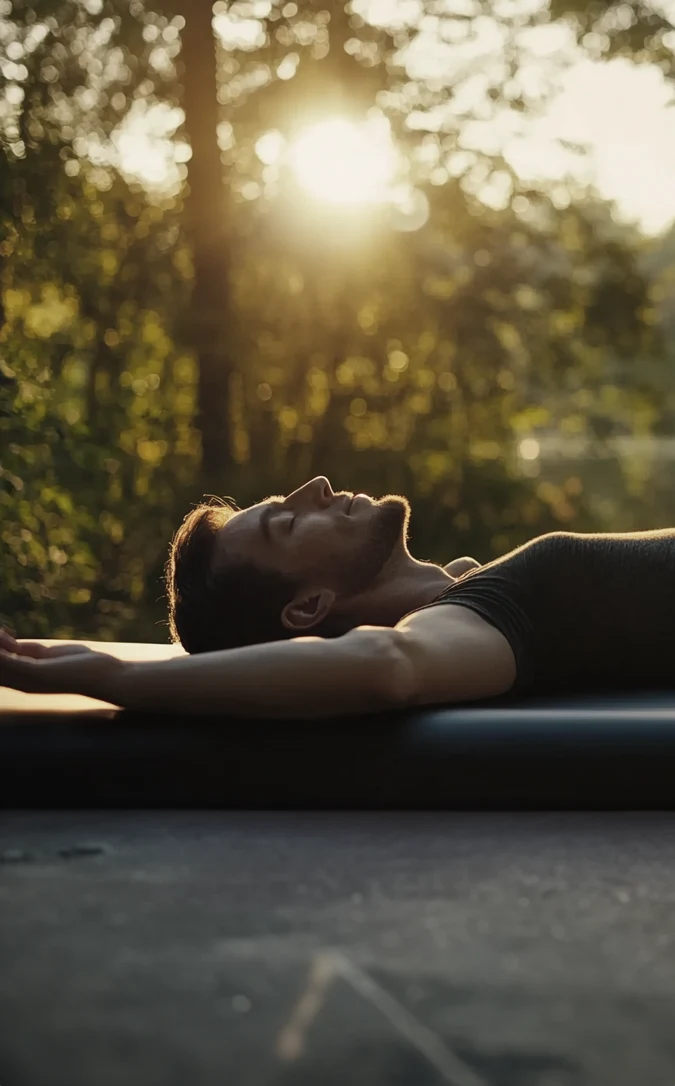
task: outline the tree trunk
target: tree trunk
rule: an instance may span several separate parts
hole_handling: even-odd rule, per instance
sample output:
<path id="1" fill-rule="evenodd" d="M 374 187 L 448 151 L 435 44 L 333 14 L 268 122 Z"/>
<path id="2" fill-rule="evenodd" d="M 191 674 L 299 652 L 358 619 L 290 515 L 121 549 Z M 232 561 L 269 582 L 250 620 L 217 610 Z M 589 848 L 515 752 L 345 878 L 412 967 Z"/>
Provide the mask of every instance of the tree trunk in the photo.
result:
<path id="1" fill-rule="evenodd" d="M 212 27 L 212 5 L 210 0 L 185 0 L 181 5 L 186 24 L 182 32 L 183 98 L 186 132 L 193 151 L 188 167 L 188 191 L 185 197 L 186 232 L 193 251 L 195 282 L 189 323 L 198 364 L 198 408 L 197 423 L 202 443 L 202 481 L 205 488 L 217 493 L 227 490 L 233 476 L 234 466 L 230 437 L 230 386 L 233 364 L 227 348 L 227 334 L 231 324 L 230 288 L 229 209 L 217 139 L 218 114 L 215 42 Z"/>

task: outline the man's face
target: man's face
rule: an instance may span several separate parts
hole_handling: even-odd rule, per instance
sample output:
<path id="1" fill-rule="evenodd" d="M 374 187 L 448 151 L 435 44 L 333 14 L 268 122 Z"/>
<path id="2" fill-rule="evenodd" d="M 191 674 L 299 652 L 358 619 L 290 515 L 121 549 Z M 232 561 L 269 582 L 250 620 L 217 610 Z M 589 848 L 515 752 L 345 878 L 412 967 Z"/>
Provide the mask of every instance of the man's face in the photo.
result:
<path id="1" fill-rule="evenodd" d="M 344 492 L 335 493 L 326 477 L 317 477 L 286 497 L 273 497 L 235 514 L 219 532 L 219 552 L 231 561 L 248 561 L 264 568 L 273 569 L 296 579 L 302 586 L 330 588 L 339 597 L 354 596 L 370 587 L 394 553 L 405 550 L 410 510 L 406 499 L 398 496 L 388 496 L 377 501 L 367 495 Z"/>

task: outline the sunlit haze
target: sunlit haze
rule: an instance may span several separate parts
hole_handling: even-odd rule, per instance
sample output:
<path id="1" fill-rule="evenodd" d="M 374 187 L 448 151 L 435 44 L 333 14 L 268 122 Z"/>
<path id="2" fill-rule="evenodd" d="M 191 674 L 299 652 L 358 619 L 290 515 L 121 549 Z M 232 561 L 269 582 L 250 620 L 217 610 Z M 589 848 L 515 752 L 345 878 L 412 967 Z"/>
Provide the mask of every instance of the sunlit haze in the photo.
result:
<path id="1" fill-rule="evenodd" d="M 564 78 L 560 92 L 542 118 L 532 122 L 528 139 L 521 141 L 508 157 L 520 176 L 533 180 L 556 180 L 568 170 L 581 180 L 593 183 L 603 198 L 615 201 L 618 213 L 624 220 L 636 222 L 646 234 L 656 234 L 668 227 L 675 217 L 675 96 L 672 85 L 654 65 L 637 66 L 626 59 L 618 58 L 607 64 L 586 60 L 571 68 Z M 566 149 L 561 141 L 578 142 L 588 145 L 588 153 L 580 155 Z"/>
<path id="2" fill-rule="evenodd" d="M 461 145 L 505 156 L 515 171 L 529 183 L 565 188 L 567 177 L 595 187 L 601 197 L 614 202 L 618 218 L 636 223 L 647 235 L 662 232 L 675 218 L 675 115 L 673 87 L 655 65 L 637 66 L 622 58 L 607 62 L 579 58 L 563 75 L 547 109 L 538 117 L 530 117 L 505 109 L 489 119 L 462 122 Z M 288 145 L 280 132 L 263 132 L 255 145 L 258 158 L 268 166 L 289 165 L 298 185 L 320 202 L 355 206 L 387 202 L 400 187 L 400 163 L 385 116 L 371 117 L 359 125 L 336 115 L 302 129 Z M 157 106 L 134 112 L 122 123 L 116 137 L 116 160 L 124 172 L 151 186 L 177 188 L 185 174 L 184 163 L 190 155 L 187 146 L 171 139 L 180 111 Z M 533 63 L 520 74 L 533 92 L 545 84 L 552 49 L 571 49 L 564 27 L 542 27 Z M 505 206 L 510 196 L 507 175 L 501 174 L 505 183 L 500 190 L 498 175 L 477 190 L 477 196 L 493 206 Z M 407 66 L 417 79 L 443 66 L 431 49 L 418 49 Z M 448 94 L 448 109 L 455 113 L 460 107 L 461 90 Z M 575 152 L 569 144 L 584 144 L 586 152 Z"/>
<path id="3" fill-rule="evenodd" d="M 299 134 L 290 149 L 290 161 L 300 184 L 316 197 L 333 203 L 371 203 L 385 200 L 396 169 L 396 155 L 391 139 L 387 123 L 367 122 L 362 125 L 355 125 L 339 118 L 333 118 L 309 127 Z"/>

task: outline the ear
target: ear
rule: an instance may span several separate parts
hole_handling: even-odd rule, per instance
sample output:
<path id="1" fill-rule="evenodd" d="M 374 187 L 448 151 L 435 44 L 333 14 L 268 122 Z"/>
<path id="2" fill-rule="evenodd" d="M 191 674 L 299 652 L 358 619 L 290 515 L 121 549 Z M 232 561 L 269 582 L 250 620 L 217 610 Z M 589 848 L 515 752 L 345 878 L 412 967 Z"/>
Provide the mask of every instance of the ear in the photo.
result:
<path id="1" fill-rule="evenodd" d="M 310 630 L 322 622 L 330 612 L 336 599 L 336 594 L 331 589 L 325 589 L 308 590 L 297 596 L 283 608 L 281 615 L 282 624 L 288 629 L 300 633 Z"/>

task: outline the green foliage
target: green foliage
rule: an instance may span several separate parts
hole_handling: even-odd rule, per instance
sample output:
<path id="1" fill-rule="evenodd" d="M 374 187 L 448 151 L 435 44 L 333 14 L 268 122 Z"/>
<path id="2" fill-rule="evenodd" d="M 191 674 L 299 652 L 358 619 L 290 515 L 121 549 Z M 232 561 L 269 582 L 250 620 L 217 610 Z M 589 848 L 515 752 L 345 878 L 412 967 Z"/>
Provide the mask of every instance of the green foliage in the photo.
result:
<path id="1" fill-rule="evenodd" d="M 193 482 L 198 443 L 193 427 L 195 371 L 194 357 L 176 347 L 172 312 L 165 307 L 167 294 L 178 300 L 185 281 L 163 239 L 171 224 L 142 203 L 119 178 L 105 197 L 111 220 L 92 212 L 101 195 L 90 183 L 68 179 L 55 194 L 57 213 L 49 224 L 40 224 L 9 241 L 16 259 L 7 263 L 3 286 L 5 324 L 2 334 L 2 383 L 0 387 L 3 480 L 1 534 L 7 570 L 3 572 L 2 610 L 40 633 L 120 635 L 138 620 L 149 570 L 157 576 L 163 542 L 169 535 L 186 488 Z M 37 252 L 48 230 L 57 249 L 71 251 L 75 256 L 63 270 Z M 67 209 L 73 214 L 59 219 L 59 209 Z"/>
<path id="2" fill-rule="evenodd" d="M 134 109 L 181 102 L 181 85 L 214 95 L 197 70 L 179 72 L 182 17 L 138 2 L 46 0 L 0 7 L 0 59 L 7 82 L 0 114 L 0 317 L 0 610 L 23 634 L 164 640 L 161 574 L 169 536 L 191 503 L 203 496 L 202 439 L 207 424 L 223 432 L 229 455 L 209 485 L 246 503 L 326 472 L 337 487 L 408 494 L 413 503 L 413 548 L 439 562 L 470 552 L 485 560 L 540 532 L 558 528 L 647 527 L 672 515 L 666 492 L 636 460 L 600 476 L 583 461 L 523 462 L 519 443 L 551 431 L 587 441 L 597 453 L 618 435 L 647 435 L 662 426 L 673 403 L 668 356 L 661 342 L 663 290 L 673 257 L 656 267 L 630 232 L 619 230 L 608 209 L 588 197 L 564 206 L 549 193 L 527 190 L 498 155 L 468 155 L 465 170 L 448 169 L 468 116 L 444 133 L 406 126 L 407 116 L 431 111 L 459 89 L 413 80 L 395 60 L 395 51 L 423 27 L 376 28 L 337 9 L 329 23 L 314 5 L 271 5 L 255 48 L 219 48 L 218 95 L 222 110 L 222 177 L 203 184 L 212 135 L 190 120 L 192 202 L 186 215 L 185 165 L 176 149 L 176 190 L 160 194 L 128 178 L 102 152 Z M 410 159 L 412 180 L 429 205 L 427 224 L 417 231 L 396 231 L 384 207 L 355 224 L 350 212 L 298 199 L 289 176 L 267 174 L 254 152 L 257 137 L 274 126 L 292 134 L 307 101 L 359 116 L 379 96 Z M 227 408 L 204 394 L 204 374 L 222 351 Z M 497 209 L 481 202 L 478 178 L 508 177 L 510 195 Z M 209 4 L 182 5 L 187 19 L 212 19 Z M 279 78 L 280 64 L 296 55 L 296 79 Z M 216 193 L 208 207 L 194 201 L 197 191 Z M 249 18 L 241 5 L 233 5 L 227 18 Z M 204 281 L 210 267 L 218 279 L 215 291 Z"/>
<path id="3" fill-rule="evenodd" d="M 11 41 L 25 45 L 24 109 L 15 122 L 10 114 L 4 128 L 5 161 L 0 184 L 3 326 L 0 336 L 0 400 L 2 588 L 0 611 L 24 632 L 58 636 L 89 635 L 111 639 L 135 629 L 151 637 L 159 609 L 146 606 L 146 595 L 158 596 L 163 547 L 186 489 L 193 481 L 198 442 L 193 428 L 195 365 L 192 355 L 176 346 L 176 314 L 185 304 L 190 258 L 179 239 L 180 203 L 153 204 L 142 189 L 128 185 L 115 171 L 94 166 L 75 149 L 91 127 L 101 136 L 120 120 L 108 114 L 126 79 L 121 66 L 97 98 L 94 119 L 81 107 L 107 37 L 91 42 L 114 8 L 104 7 L 97 24 L 78 4 L 48 5 L 36 14 L 51 16 L 51 31 L 29 51 L 36 5 L 20 10 Z M 126 20 L 126 43 L 138 43 L 133 21 Z M 76 63 L 88 46 L 90 67 Z"/>

